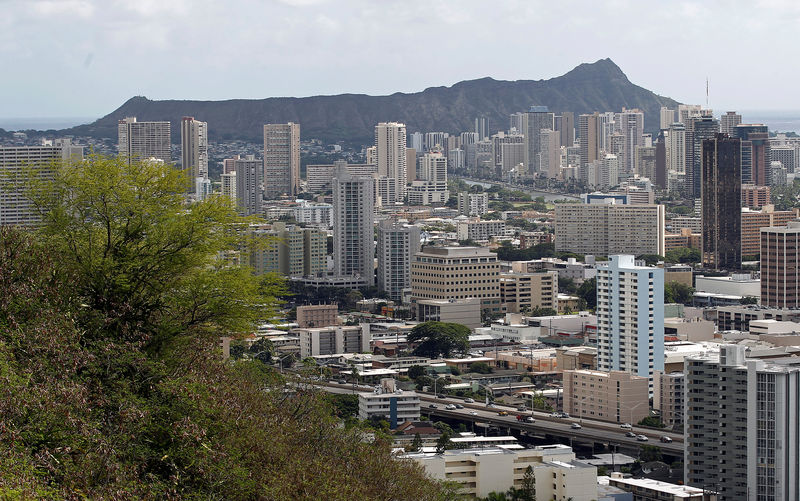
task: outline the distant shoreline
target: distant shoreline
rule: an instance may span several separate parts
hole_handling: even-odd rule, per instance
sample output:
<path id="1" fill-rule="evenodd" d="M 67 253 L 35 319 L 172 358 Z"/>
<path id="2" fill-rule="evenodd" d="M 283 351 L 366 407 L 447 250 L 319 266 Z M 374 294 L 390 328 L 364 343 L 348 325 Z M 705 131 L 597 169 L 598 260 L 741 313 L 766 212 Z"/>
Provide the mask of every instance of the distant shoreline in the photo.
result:
<path id="1" fill-rule="evenodd" d="M 14 117 L 5 117 L 0 119 L 0 128 L 9 131 L 22 131 L 31 130 L 42 131 L 67 129 L 79 125 L 88 124 L 97 120 L 97 117 L 44 117 L 36 118 Z"/>

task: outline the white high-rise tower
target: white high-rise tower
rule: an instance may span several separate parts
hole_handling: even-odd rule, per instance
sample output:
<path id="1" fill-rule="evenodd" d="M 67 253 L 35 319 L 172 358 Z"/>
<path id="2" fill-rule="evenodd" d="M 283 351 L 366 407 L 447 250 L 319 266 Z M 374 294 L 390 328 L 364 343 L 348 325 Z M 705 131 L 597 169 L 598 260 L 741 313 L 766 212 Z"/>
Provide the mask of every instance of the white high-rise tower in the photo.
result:
<path id="1" fill-rule="evenodd" d="M 366 286 L 374 286 L 374 266 L 375 244 L 373 227 L 374 223 L 374 178 L 353 176 L 344 165 L 337 165 L 333 185 L 333 197 L 334 219 L 333 232 L 334 268 L 336 276 L 345 277 L 356 277 L 363 280 Z"/>
<path id="2" fill-rule="evenodd" d="M 375 141 L 377 172 L 378 176 L 384 176 L 395 180 L 396 188 L 395 187 L 396 200 L 384 200 L 383 203 L 392 203 L 398 200 L 402 201 L 406 194 L 407 177 L 406 152 L 406 124 L 392 122 L 380 123 L 375 127 Z"/>
<path id="3" fill-rule="evenodd" d="M 181 124 L 181 154 L 182 167 L 190 181 L 192 187 L 195 187 L 197 178 L 208 179 L 208 137 L 207 132 L 208 128 L 207 123 L 196 120 L 192 117 L 183 117 Z"/>

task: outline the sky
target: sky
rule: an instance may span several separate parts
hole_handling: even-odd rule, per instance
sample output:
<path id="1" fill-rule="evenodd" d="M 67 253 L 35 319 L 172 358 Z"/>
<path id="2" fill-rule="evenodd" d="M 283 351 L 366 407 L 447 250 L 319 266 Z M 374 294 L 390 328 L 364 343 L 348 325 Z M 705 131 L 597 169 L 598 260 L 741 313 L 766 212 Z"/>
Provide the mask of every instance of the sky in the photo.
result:
<path id="1" fill-rule="evenodd" d="M 421 0 L 0 0 L 0 65 L 6 74 L 0 77 L 0 117 L 98 117 L 111 112 L 132 96 L 143 95 L 152 99 L 191 99 L 214 100 L 349 93 L 385 94 L 416 91 L 486 76 L 505 80 L 548 79 L 565 73 L 580 63 L 610 57 L 634 83 L 682 102 L 704 104 L 707 77 L 710 91 L 709 105 L 716 110 L 753 110 L 800 109 L 795 97 L 800 74 L 793 50 L 800 40 L 800 1 L 645 1 Z"/>

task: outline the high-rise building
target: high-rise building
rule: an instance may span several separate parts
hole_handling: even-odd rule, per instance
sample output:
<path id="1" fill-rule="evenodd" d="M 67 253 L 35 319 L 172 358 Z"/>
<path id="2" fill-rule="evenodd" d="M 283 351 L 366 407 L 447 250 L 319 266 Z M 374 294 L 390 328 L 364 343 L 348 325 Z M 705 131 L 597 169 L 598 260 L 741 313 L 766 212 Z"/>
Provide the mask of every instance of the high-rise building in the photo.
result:
<path id="1" fill-rule="evenodd" d="M 223 160 L 223 169 L 222 173 L 227 174 L 235 172 L 235 161 L 241 158 L 240 154 L 235 156 L 231 158 L 227 158 Z"/>
<path id="2" fill-rule="evenodd" d="M 127 117 L 118 121 L 118 154 L 129 162 L 137 159 L 142 160 L 153 158 L 169 163 L 171 162 L 171 127 L 170 122 L 166 121 L 138 122 L 136 117 Z"/>
<path id="3" fill-rule="evenodd" d="M 600 140 L 598 132 L 599 114 L 596 113 L 592 114 L 583 114 L 578 116 L 578 127 L 580 151 L 580 166 L 581 168 L 598 159 L 600 148 Z"/>
<path id="4" fill-rule="evenodd" d="M 685 381 L 685 484 L 715 491 L 721 501 L 772 501 L 800 499 L 800 474 L 799 467 L 800 431 L 797 426 L 800 415 L 800 369 L 796 359 L 757 360 L 745 358 L 745 345 L 723 345 L 718 354 L 686 358 L 684 363 Z"/>
<path id="5" fill-rule="evenodd" d="M 41 215 L 26 192 L 25 181 L 21 179 L 25 174 L 26 169 L 35 168 L 37 177 L 41 180 L 52 179 L 57 163 L 64 161 L 80 161 L 83 157 L 83 150 L 81 146 L 72 145 L 70 139 L 62 139 L 39 146 L 22 146 L 6 147 L 0 146 L 0 226 L 12 225 L 17 226 L 36 226 L 41 220 Z"/>
<path id="6" fill-rule="evenodd" d="M 383 220 L 378 224 L 377 251 L 378 262 L 377 267 L 377 286 L 379 290 L 387 293 L 393 301 L 402 301 L 404 292 L 411 290 L 411 263 L 414 256 L 420 249 L 420 227 L 399 224 L 395 221 Z"/>
<path id="7" fill-rule="evenodd" d="M 651 393 L 653 371 L 664 371 L 664 269 L 636 265 L 632 255 L 609 255 L 609 263 L 597 265 L 597 315 L 598 369 L 605 371 L 623 371 L 651 379 Z"/>
<path id="8" fill-rule="evenodd" d="M 326 232 L 317 228 L 305 228 L 280 222 L 272 223 L 271 228 L 251 228 L 251 241 L 258 244 L 248 251 L 250 264 L 257 274 L 273 272 L 292 277 L 309 276 L 317 276 L 325 272 L 327 252 L 327 237 Z"/>
<path id="9" fill-rule="evenodd" d="M 568 146 L 573 146 L 575 139 L 575 117 L 573 112 L 563 112 L 555 118 L 558 118 L 556 130 L 558 130 L 560 134 L 560 145 L 570 147 Z"/>
<path id="10" fill-rule="evenodd" d="M 666 141 L 666 136 L 663 130 L 659 134 L 656 144 L 655 171 L 654 183 L 661 189 L 667 189 L 667 182 L 669 169 L 668 165 Z"/>
<path id="11" fill-rule="evenodd" d="M 676 111 L 665 107 L 660 107 L 660 129 L 663 130 L 669 128 L 670 125 L 676 121 Z"/>
<path id="12" fill-rule="evenodd" d="M 628 174 L 635 172 L 635 148 L 643 144 L 644 122 L 644 116 L 643 112 L 637 109 L 623 109 L 619 116 L 619 122 L 618 127 L 623 136 L 623 143 L 622 162 L 620 162 L 620 172 Z M 610 153 L 617 153 L 613 151 Z"/>
<path id="13" fill-rule="evenodd" d="M 649 146 L 638 146 L 635 151 L 636 159 L 635 157 L 636 174 L 647 179 L 652 180 L 656 179 L 656 145 L 651 145 Z"/>
<path id="14" fill-rule="evenodd" d="M 254 155 L 247 155 L 246 157 L 235 160 L 234 165 L 235 171 L 236 193 L 236 201 L 240 212 L 246 215 L 260 214 L 263 195 L 262 188 L 262 182 L 263 164 L 260 160 L 256 160 Z"/>
<path id="15" fill-rule="evenodd" d="M 544 129 L 554 130 L 554 114 L 548 111 L 547 106 L 531 106 L 530 110 L 523 115 L 523 130 L 525 146 L 524 154 L 525 156 L 524 161 L 528 175 L 532 175 L 542 171 L 541 166 L 541 138 L 540 131 Z"/>
<path id="16" fill-rule="evenodd" d="M 377 174 L 395 180 L 396 187 L 395 191 L 397 199 L 389 200 L 384 200 L 384 203 L 392 203 L 403 200 L 405 196 L 408 176 L 406 161 L 406 124 L 392 122 L 380 123 L 375 127 L 375 139 Z"/>
<path id="17" fill-rule="evenodd" d="M 561 145 L 560 141 L 561 137 L 561 132 L 547 129 L 540 130 L 540 172 L 548 178 L 556 178 L 560 171 Z"/>
<path id="18" fill-rule="evenodd" d="M 413 148 L 406 148 L 406 155 L 407 177 L 407 183 L 411 183 L 413 181 L 417 179 L 417 150 Z M 462 170 L 465 166 L 465 153 L 463 150 L 459 150 L 461 157 L 460 161 Z"/>
<path id="19" fill-rule="evenodd" d="M 501 301 L 509 313 L 519 313 L 530 312 L 538 308 L 547 308 L 558 311 L 558 271 L 542 271 L 531 273 L 502 273 L 499 280 Z"/>
<path id="20" fill-rule="evenodd" d="M 236 177 L 235 164 L 232 172 L 226 173 L 221 174 L 221 191 L 222 195 L 230 199 L 235 206 L 237 197 L 236 192 L 237 187 L 236 184 Z"/>
<path id="21" fill-rule="evenodd" d="M 415 132 L 408 135 L 408 139 L 407 143 L 410 148 L 412 148 L 418 152 L 422 152 L 424 149 L 424 135 L 420 132 Z"/>
<path id="22" fill-rule="evenodd" d="M 785 226 L 781 226 L 762 228 L 760 232 L 761 240 L 760 258 L 761 262 L 761 304 L 768 307 L 794 309 L 800 309 L 800 222 L 794 221 Z"/>
<path id="23" fill-rule="evenodd" d="M 717 133 L 716 138 L 704 140 L 702 144 L 702 261 L 705 266 L 718 269 L 738 269 L 741 264 L 741 179 L 740 140 Z"/>
<path id="24" fill-rule="evenodd" d="M 276 199 L 283 195 L 294 196 L 298 193 L 300 178 L 300 124 L 290 122 L 286 124 L 265 124 L 263 129 L 264 137 L 264 191 L 266 199 Z"/>
<path id="25" fill-rule="evenodd" d="M 460 192 L 457 196 L 457 208 L 460 215 L 473 216 L 480 216 L 488 212 L 488 193 L 474 193 Z"/>
<path id="26" fill-rule="evenodd" d="M 729 111 L 720 117 L 720 133 L 728 135 L 732 137 L 736 137 L 735 132 L 738 125 L 742 123 L 742 116 L 734 111 Z"/>
<path id="27" fill-rule="evenodd" d="M 182 168 L 189 179 L 193 181 L 198 178 L 208 179 L 208 128 L 207 123 L 196 120 L 192 117 L 183 117 L 181 124 L 181 154 Z"/>
<path id="28" fill-rule="evenodd" d="M 709 116 L 689 118 L 687 121 L 683 122 L 686 127 L 686 150 L 687 154 L 685 183 L 687 196 L 695 197 L 701 197 L 703 152 L 703 141 L 706 139 L 714 139 L 719 133 L 719 125 L 718 121 Z"/>
<path id="29" fill-rule="evenodd" d="M 377 174 L 377 167 L 373 164 L 350 164 L 343 160 L 338 160 L 331 164 L 311 164 L 306 166 L 306 177 L 307 183 L 306 188 L 309 193 L 323 193 L 332 189 L 332 184 L 336 171 L 337 165 L 343 165 L 349 171 L 351 175 L 358 177 L 371 177 Z"/>
<path id="30" fill-rule="evenodd" d="M 761 206 L 761 210 L 752 210 L 746 207 L 742 207 L 741 220 L 741 254 L 744 260 L 745 255 L 750 259 L 754 256 L 759 255 L 761 247 L 761 229 L 776 226 L 784 226 L 790 222 L 798 218 L 799 209 L 795 208 L 784 211 L 775 210 L 774 205 L 769 204 Z"/>
<path id="31" fill-rule="evenodd" d="M 665 132 L 667 163 L 667 170 L 673 172 L 686 175 L 686 128 L 684 124 L 677 122 L 669 125 Z"/>
<path id="32" fill-rule="evenodd" d="M 663 205 L 623 205 L 607 203 L 592 204 L 572 203 L 560 203 L 555 205 L 555 244 L 557 252 L 571 252 L 605 256 L 613 254 L 631 254 L 635 255 L 648 254 L 664 255 L 664 220 L 665 214 Z"/>
<path id="33" fill-rule="evenodd" d="M 478 140 L 484 140 L 488 138 L 490 133 L 489 125 L 489 121 L 488 117 L 476 117 L 475 120 L 475 127 L 474 132 L 478 134 L 479 137 Z"/>
<path id="34" fill-rule="evenodd" d="M 495 254 L 485 247 L 433 247 L 427 246 L 415 255 L 411 268 L 412 292 L 412 302 L 421 299 L 461 300 L 471 298 L 480 299 L 482 310 L 500 313 L 503 308 L 500 301 L 499 282 L 500 265 Z"/>
<path id="35" fill-rule="evenodd" d="M 357 277 L 364 281 L 365 285 L 370 286 L 374 285 L 374 264 L 375 246 L 373 224 L 374 226 L 374 181 L 372 177 L 356 177 L 350 174 L 346 168 L 338 166 L 333 182 L 334 230 L 333 229 L 334 269 L 336 275 L 342 277 Z M 405 159 L 405 147 L 403 143 L 403 164 Z"/>
<path id="36" fill-rule="evenodd" d="M 735 127 L 733 137 L 739 138 L 741 142 L 741 169 L 743 182 L 764 186 L 769 185 L 770 167 L 771 158 L 768 128 L 762 124 L 740 124 Z"/>

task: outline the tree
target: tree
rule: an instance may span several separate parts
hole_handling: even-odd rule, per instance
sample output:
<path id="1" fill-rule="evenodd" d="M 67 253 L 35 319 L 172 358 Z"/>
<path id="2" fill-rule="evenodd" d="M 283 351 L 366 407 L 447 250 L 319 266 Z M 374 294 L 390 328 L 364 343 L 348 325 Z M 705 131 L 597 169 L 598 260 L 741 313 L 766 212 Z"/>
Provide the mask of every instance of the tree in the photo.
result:
<path id="1" fill-rule="evenodd" d="M 694 295 L 695 289 L 692 287 L 677 281 L 672 281 L 664 283 L 664 303 L 678 303 L 686 305 L 691 305 Z"/>
<path id="2" fill-rule="evenodd" d="M 664 428 L 665 426 L 659 418 L 654 416 L 648 416 L 639 421 L 638 425 L 651 427 L 658 428 Z"/>
<path id="3" fill-rule="evenodd" d="M 582 283 L 578 289 L 577 293 L 578 297 L 585 301 L 586 306 L 592 310 L 596 308 L 596 278 L 591 278 L 586 280 Z"/>
<path id="4" fill-rule="evenodd" d="M 37 231 L 24 232 L 0 227 L 0 452 L 0 497 L 28 499 L 66 499 L 78 496 L 90 499 L 380 499 L 389 491 L 399 499 L 448 499 L 453 490 L 428 478 L 417 465 L 392 460 L 389 442 L 363 443 L 361 430 L 339 427 L 328 403 L 317 391 L 291 384 L 268 365 L 246 358 L 233 362 L 220 357 L 219 336 L 253 331 L 256 322 L 270 317 L 278 287 L 217 256 L 241 243 L 241 219 L 215 200 L 184 203 L 185 184 L 172 166 L 91 157 L 79 166 L 58 166 L 51 185 L 31 181 L 31 196 L 44 213 L 43 226 Z"/>
<path id="5" fill-rule="evenodd" d="M 655 266 L 658 262 L 666 260 L 665 257 L 655 254 L 643 254 L 636 257 L 637 260 L 644 260 L 647 266 Z"/>
<path id="6" fill-rule="evenodd" d="M 557 311 L 555 309 L 547 307 L 542 307 L 538 306 L 531 310 L 528 315 L 533 317 L 552 316 L 557 315 Z"/>
<path id="7" fill-rule="evenodd" d="M 419 432 L 415 433 L 414 438 L 410 446 L 409 450 L 412 451 L 418 451 L 422 449 L 423 443 L 421 439 Z"/>
<path id="8" fill-rule="evenodd" d="M 484 362 L 474 362 L 469 365 L 468 372 L 483 374 L 489 374 L 493 372 L 493 368 Z"/>
<path id="9" fill-rule="evenodd" d="M 558 286 L 559 292 L 567 294 L 574 294 L 577 292 L 578 288 L 573 279 L 559 276 L 558 281 Z"/>
<path id="10" fill-rule="evenodd" d="M 417 365 L 413 365 L 408 368 L 407 374 L 410 379 L 415 380 L 419 377 L 425 375 L 426 371 L 424 367 Z"/>
<path id="11" fill-rule="evenodd" d="M 643 462 L 661 461 L 663 457 L 662 453 L 660 448 L 656 446 L 646 445 L 642 445 L 640 448 L 639 460 Z"/>
<path id="12" fill-rule="evenodd" d="M 454 352 L 465 353 L 469 350 L 469 340 L 470 328 L 460 324 L 431 321 L 419 324 L 412 329 L 407 338 L 409 343 L 419 343 L 414 350 L 414 354 L 431 358 L 437 358 L 441 356 L 451 356 Z"/>
<path id="13" fill-rule="evenodd" d="M 453 444 L 451 440 L 451 434 L 445 430 L 440 436 L 436 443 L 436 453 L 439 454 L 453 447 Z"/>
<path id="14" fill-rule="evenodd" d="M 746 296 L 742 298 L 741 303 L 742 305 L 757 304 L 758 302 L 758 298 L 754 296 Z"/>
<path id="15" fill-rule="evenodd" d="M 522 495 L 522 499 L 526 501 L 536 501 L 536 490 L 535 479 L 533 469 L 530 465 L 526 469 L 523 479 L 522 485 L 520 489 L 520 494 Z"/>
<path id="16" fill-rule="evenodd" d="M 701 258 L 699 249 L 682 247 L 669 250 L 665 254 L 665 262 L 671 263 L 692 264 L 700 262 Z"/>

